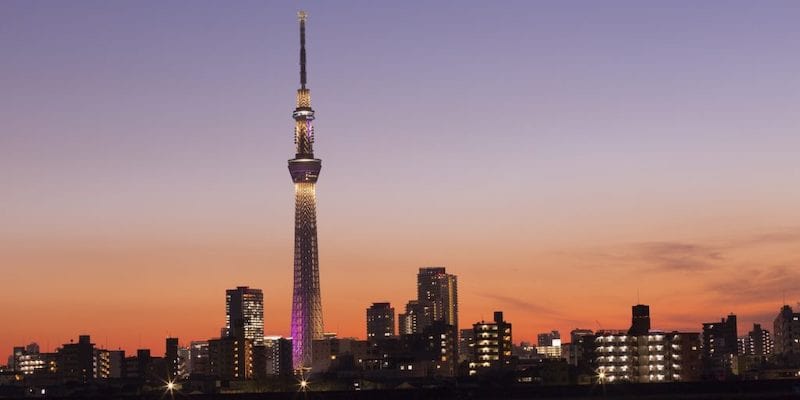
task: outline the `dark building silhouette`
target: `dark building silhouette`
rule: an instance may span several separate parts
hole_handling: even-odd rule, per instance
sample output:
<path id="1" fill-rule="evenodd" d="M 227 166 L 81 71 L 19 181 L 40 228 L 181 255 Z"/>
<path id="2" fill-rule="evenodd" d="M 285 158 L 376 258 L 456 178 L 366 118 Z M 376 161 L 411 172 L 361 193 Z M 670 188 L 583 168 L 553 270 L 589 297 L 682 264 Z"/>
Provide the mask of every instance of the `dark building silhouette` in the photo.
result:
<path id="1" fill-rule="evenodd" d="M 178 352 L 178 338 L 166 338 L 165 343 L 165 362 L 167 369 L 168 376 L 170 380 L 174 380 L 179 374 L 180 366 Z"/>
<path id="2" fill-rule="evenodd" d="M 628 331 L 628 335 L 646 335 L 651 328 L 650 313 L 649 305 L 639 304 L 632 306 L 632 320 L 630 329 Z"/>
<path id="3" fill-rule="evenodd" d="M 224 380 L 246 380 L 255 378 L 255 373 L 253 361 L 253 342 L 249 339 L 233 337 L 214 339 L 208 340 L 208 374 Z"/>
<path id="4" fill-rule="evenodd" d="M 568 355 L 567 360 L 569 364 L 578 367 L 583 372 L 587 370 L 593 370 L 594 361 L 594 343 L 595 337 L 593 331 L 588 329 L 574 329 L 570 334 L 571 341 L 570 346 L 571 350 Z"/>
<path id="5" fill-rule="evenodd" d="M 166 369 L 164 365 L 164 359 L 152 356 L 150 349 L 137 349 L 136 355 L 125 358 L 125 369 L 124 373 L 126 378 L 137 379 L 144 381 L 148 381 L 162 380 L 166 379 Z"/>
<path id="6" fill-rule="evenodd" d="M 92 343 L 89 335 L 80 335 L 78 343 L 64 344 L 57 352 L 57 359 L 58 371 L 63 378 L 68 381 L 89 382 L 94 376 L 94 355 L 95 345 Z"/>
<path id="7" fill-rule="evenodd" d="M 208 341 L 191 341 L 189 348 L 189 361 L 187 364 L 187 368 L 190 375 L 209 375 L 209 345 Z"/>
<path id="8" fill-rule="evenodd" d="M 381 303 L 373 303 L 371 307 L 367 308 L 366 313 L 366 318 L 367 340 L 372 341 L 381 340 L 395 336 L 395 311 L 388 302 L 383 302 Z"/>
<path id="9" fill-rule="evenodd" d="M 774 353 L 783 358 L 792 358 L 796 359 L 800 358 L 800 313 L 795 313 L 789 305 L 784 305 L 775 319 L 773 324 L 774 344 Z"/>
<path id="10" fill-rule="evenodd" d="M 266 337 L 263 346 L 264 356 L 265 375 L 269 376 L 289 376 L 293 375 L 292 350 L 291 338 L 275 337 Z"/>
<path id="11" fill-rule="evenodd" d="M 436 321 L 426 328 L 423 335 L 427 356 L 425 360 L 430 362 L 430 375 L 439 376 L 455 376 L 458 365 L 458 346 L 457 331 L 453 326 L 442 321 Z"/>
<path id="12" fill-rule="evenodd" d="M 411 300 L 406 304 L 405 313 L 398 314 L 398 330 L 401 335 L 407 334 L 422 333 L 424 329 L 431 325 L 433 321 L 433 306 L 426 302 L 421 302 L 417 300 Z"/>
<path id="13" fill-rule="evenodd" d="M 125 350 L 110 350 L 109 353 L 109 378 L 121 378 L 125 377 Z"/>
<path id="14" fill-rule="evenodd" d="M 458 352 L 460 362 L 469 362 L 473 360 L 474 352 L 475 341 L 474 330 L 471 328 L 467 329 L 460 329 Z"/>
<path id="15" fill-rule="evenodd" d="M 738 354 L 741 355 L 748 356 L 767 357 L 773 354 L 774 348 L 772 336 L 768 330 L 762 328 L 760 324 L 754 324 L 752 330 L 740 340 L 740 346 Z"/>
<path id="16" fill-rule="evenodd" d="M 738 353 L 737 316 L 731 313 L 727 318 L 722 318 L 720 322 L 704 323 L 702 337 L 703 350 L 702 355 L 704 371 L 707 378 L 712 379 L 727 379 L 732 373 L 732 367 L 733 359 Z"/>
<path id="17" fill-rule="evenodd" d="M 328 336 L 323 339 L 314 341 L 313 350 L 313 359 L 312 370 L 316 372 L 328 372 L 332 370 L 348 369 L 360 369 L 357 360 L 367 360 L 370 349 L 370 344 L 368 341 L 349 338 L 338 338 L 334 336 Z"/>

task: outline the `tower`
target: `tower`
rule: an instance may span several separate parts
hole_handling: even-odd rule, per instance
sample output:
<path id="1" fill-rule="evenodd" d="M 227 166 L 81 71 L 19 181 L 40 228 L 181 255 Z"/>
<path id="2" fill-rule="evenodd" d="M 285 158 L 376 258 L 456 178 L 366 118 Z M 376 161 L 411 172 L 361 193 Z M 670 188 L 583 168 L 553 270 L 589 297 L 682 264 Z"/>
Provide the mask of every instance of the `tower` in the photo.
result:
<path id="1" fill-rule="evenodd" d="M 307 14 L 301 10 L 298 14 L 300 33 L 300 88 L 297 92 L 297 104 L 293 114 L 295 125 L 294 139 L 296 147 L 296 157 L 288 161 L 288 167 L 295 186 L 295 234 L 293 296 L 291 326 L 293 369 L 298 370 L 310 368 L 312 364 L 312 352 L 311 348 L 313 340 L 322 339 L 323 327 L 319 275 L 316 217 L 316 200 L 315 187 L 321 167 L 321 160 L 314 158 L 313 150 L 314 136 L 313 126 L 314 112 L 311 106 L 310 90 L 306 88 L 305 26 Z"/>

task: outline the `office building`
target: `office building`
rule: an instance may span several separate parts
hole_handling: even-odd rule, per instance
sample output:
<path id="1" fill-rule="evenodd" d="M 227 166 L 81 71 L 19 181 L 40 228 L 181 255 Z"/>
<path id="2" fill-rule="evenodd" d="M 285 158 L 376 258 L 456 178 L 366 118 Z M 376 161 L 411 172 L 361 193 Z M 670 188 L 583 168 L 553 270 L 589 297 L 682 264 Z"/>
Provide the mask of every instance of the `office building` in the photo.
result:
<path id="1" fill-rule="evenodd" d="M 550 332 L 543 333 L 537 334 L 537 346 L 541 347 L 548 346 L 561 346 L 561 339 L 559 331 L 554 330 Z"/>
<path id="2" fill-rule="evenodd" d="M 230 289 L 226 291 L 226 314 L 225 337 L 240 338 L 244 338 L 250 340 L 255 344 L 261 344 L 263 341 L 264 333 L 263 294 L 261 289 L 256 289 L 245 286 L 241 286 L 234 289 Z"/>
<path id="3" fill-rule="evenodd" d="M 552 332 L 542 333 L 537 335 L 537 341 L 536 352 L 540 355 L 546 358 L 557 359 L 562 357 L 562 350 L 560 333 L 556 330 L 550 331 Z"/>

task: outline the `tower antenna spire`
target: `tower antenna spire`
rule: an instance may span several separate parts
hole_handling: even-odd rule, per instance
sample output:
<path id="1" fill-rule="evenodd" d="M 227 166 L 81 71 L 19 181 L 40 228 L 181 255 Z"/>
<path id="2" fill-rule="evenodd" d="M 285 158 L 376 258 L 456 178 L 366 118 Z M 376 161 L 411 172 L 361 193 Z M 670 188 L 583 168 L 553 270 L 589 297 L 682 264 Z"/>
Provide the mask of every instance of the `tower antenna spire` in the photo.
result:
<path id="1" fill-rule="evenodd" d="M 307 80 L 306 69 L 306 61 L 305 38 L 305 23 L 307 19 L 307 13 L 301 10 L 297 13 L 300 29 L 300 39 L 301 43 L 300 52 L 300 78 L 301 88 L 305 89 Z"/>

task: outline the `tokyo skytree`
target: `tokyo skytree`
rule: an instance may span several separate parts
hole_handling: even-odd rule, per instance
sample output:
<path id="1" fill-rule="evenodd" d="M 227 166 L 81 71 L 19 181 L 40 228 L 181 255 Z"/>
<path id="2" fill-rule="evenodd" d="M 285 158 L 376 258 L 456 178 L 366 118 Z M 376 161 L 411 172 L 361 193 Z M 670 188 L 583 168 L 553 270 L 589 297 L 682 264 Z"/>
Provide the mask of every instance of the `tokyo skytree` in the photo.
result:
<path id="1" fill-rule="evenodd" d="M 300 87 L 297 91 L 297 104 L 293 114 L 295 125 L 294 139 L 296 147 L 296 157 L 288 161 L 288 167 L 295 186 L 295 234 L 293 296 L 291 326 L 293 358 L 293 369 L 301 371 L 310 369 L 312 362 L 312 341 L 323 338 L 323 325 L 320 290 L 318 250 L 316 216 L 316 196 L 315 187 L 321 167 L 321 160 L 314 157 L 313 151 L 314 135 L 313 124 L 314 112 L 311 106 L 310 90 L 306 88 L 306 70 L 305 29 L 307 14 L 302 11 L 298 13 L 300 31 Z"/>

